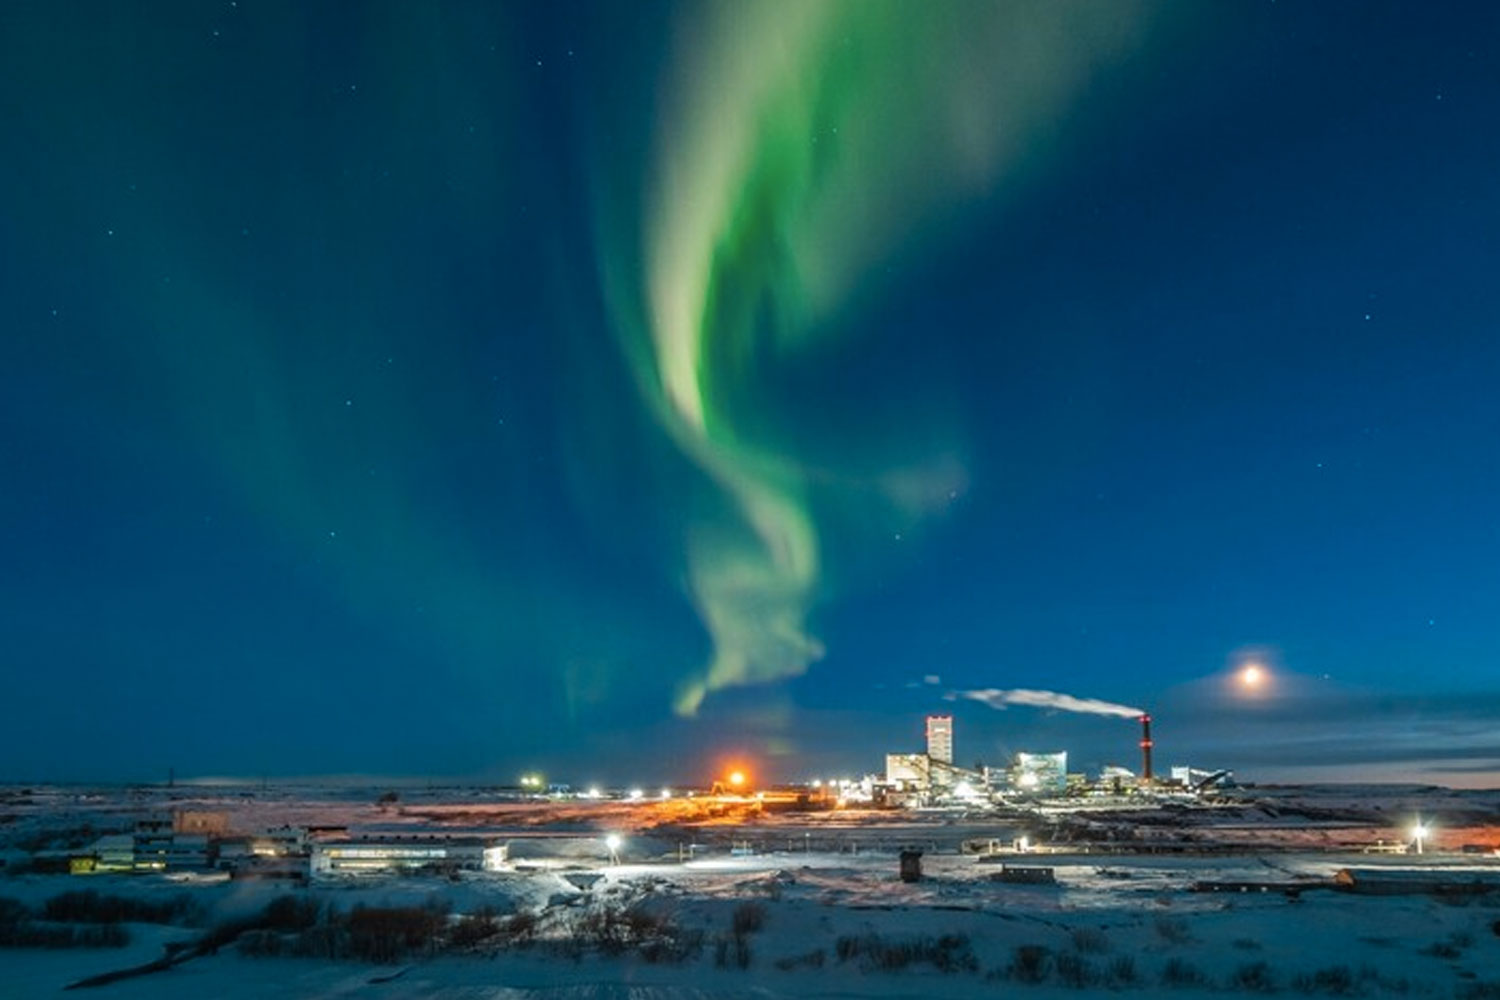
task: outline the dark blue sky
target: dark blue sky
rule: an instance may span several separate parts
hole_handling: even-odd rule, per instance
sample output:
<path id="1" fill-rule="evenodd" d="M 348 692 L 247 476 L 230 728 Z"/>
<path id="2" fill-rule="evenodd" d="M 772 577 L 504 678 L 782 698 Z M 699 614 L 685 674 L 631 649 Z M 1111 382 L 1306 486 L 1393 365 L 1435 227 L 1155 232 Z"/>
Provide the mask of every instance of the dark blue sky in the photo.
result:
<path id="1" fill-rule="evenodd" d="M 573 780 L 698 780 L 721 754 L 743 753 L 783 778 L 879 769 L 883 752 L 917 747 L 924 712 L 954 710 L 959 758 L 996 763 L 1013 750 L 1070 749 L 1076 766 L 1134 762 L 1133 727 L 1118 719 L 943 700 L 948 690 L 1037 688 L 1151 708 L 1163 761 L 1234 767 L 1243 778 L 1357 778 L 1500 784 L 1499 402 L 1500 14 L 1481 4 L 969 4 L 936 14 L 916 3 L 534 6 L 238 3 L 10 4 L 0 14 L 1 225 L 0 779 L 152 780 L 165 775 L 372 774 L 508 780 L 525 767 Z M 1235 696 L 1226 676 L 1247 655 L 1273 666 L 1271 694 Z"/>

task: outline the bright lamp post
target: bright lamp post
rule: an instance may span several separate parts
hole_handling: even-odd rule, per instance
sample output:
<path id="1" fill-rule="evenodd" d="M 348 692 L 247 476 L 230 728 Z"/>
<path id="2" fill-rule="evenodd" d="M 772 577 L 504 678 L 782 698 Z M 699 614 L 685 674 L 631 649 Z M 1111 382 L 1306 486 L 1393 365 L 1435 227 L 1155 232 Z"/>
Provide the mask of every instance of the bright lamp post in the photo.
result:
<path id="1" fill-rule="evenodd" d="M 1416 853 L 1420 855 L 1424 853 L 1425 840 L 1430 836 L 1431 832 L 1430 827 L 1419 818 L 1413 827 L 1411 832 L 1414 839 L 1416 849 Z"/>
<path id="2" fill-rule="evenodd" d="M 612 833 L 605 836 L 605 844 L 609 852 L 610 863 L 613 865 L 619 865 L 619 860 L 618 852 L 623 842 L 623 838 L 618 834 Z"/>

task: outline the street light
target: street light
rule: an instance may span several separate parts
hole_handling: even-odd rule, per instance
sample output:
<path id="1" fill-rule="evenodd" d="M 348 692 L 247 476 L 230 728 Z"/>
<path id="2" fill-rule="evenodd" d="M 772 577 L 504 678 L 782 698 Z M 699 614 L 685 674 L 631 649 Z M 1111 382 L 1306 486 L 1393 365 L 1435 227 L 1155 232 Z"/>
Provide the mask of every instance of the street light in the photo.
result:
<path id="1" fill-rule="evenodd" d="M 610 833 L 605 838 L 605 844 L 609 852 L 610 862 L 613 865 L 619 865 L 619 860 L 618 852 L 623 843 L 622 837 L 618 834 L 614 833 Z"/>
<path id="2" fill-rule="evenodd" d="M 1424 843 L 1431 833 L 1430 827 L 1419 818 L 1413 827 L 1411 832 L 1415 842 L 1416 849 L 1416 853 L 1420 855 L 1424 853 Z"/>

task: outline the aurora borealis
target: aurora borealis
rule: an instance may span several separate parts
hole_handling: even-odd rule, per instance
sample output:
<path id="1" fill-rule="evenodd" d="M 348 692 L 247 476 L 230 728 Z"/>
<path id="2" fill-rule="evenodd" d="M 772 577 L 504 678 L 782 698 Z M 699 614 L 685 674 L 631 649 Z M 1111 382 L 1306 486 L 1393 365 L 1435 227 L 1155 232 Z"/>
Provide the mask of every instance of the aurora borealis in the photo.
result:
<path id="1" fill-rule="evenodd" d="M 734 750 L 791 779 L 817 768 L 877 769 L 881 753 L 916 740 L 923 712 L 955 710 L 962 759 L 1067 746 L 1081 763 L 1128 759 L 1131 740 L 1108 721 L 942 700 L 943 689 L 1052 690 L 1152 709 L 1164 756 L 1270 776 L 1363 775 L 1494 784 L 1496 674 L 1497 298 L 1495 13 L 1445 17 L 1410 4 L 1337 5 L 846 0 L 536 5 L 238 3 L 10 4 L 0 18 L 7 145 L 0 281 L 8 316 L 0 363 L 0 547 L 6 551 L 1 779 L 367 773 L 508 779 L 521 769 L 616 781 Z M 1222 678 L 1253 654 L 1277 682 L 1263 699 L 1236 698 Z"/>
<path id="2" fill-rule="evenodd" d="M 652 356 L 642 379 L 669 435 L 728 496 L 742 525 L 696 525 L 687 540 L 690 584 L 717 651 L 704 683 L 690 682 L 678 705 L 692 711 L 706 689 L 797 674 L 822 651 L 803 623 L 819 582 L 819 535 L 808 497 L 818 473 L 757 422 L 762 369 L 794 364 L 805 342 L 828 334 L 864 276 L 956 202 L 1009 184 L 1044 143 L 1042 123 L 1066 113 L 1069 98 L 1089 77 L 1089 65 L 1124 47 L 1147 18 L 1130 4 L 1102 10 L 1072 3 L 940 9 L 918 18 L 902 3 L 710 5 L 694 12 L 687 64 L 676 73 L 656 141 L 644 214 L 647 278 L 644 324 Z M 918 491 L 940 492 L 942 470 L 918 470 Z M 877 496 L 882 488 L 876 477 L 858 487 Z M 694 86 L 708 75 L 717 81 L 711 89 Z M 888 489 L 887 503 L 909 500 Z"/>

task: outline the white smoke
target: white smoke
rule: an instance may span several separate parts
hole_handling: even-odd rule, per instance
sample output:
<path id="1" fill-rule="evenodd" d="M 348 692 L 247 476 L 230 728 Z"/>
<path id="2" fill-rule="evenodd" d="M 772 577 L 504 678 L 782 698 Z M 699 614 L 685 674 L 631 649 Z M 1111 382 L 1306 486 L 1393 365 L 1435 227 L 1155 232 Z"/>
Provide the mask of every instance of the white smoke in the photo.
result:
<path id="1" fill-rule="evenodd" d="M 1147 714 L 1142 709 L 1091 698 L 1079 698 L 1071 695 L 1043 690 L 1021 689 L 1006 690 L 988 688 L 982 689 L 953 691 L 946 695 L 947 700 L 968 699 L 978 701 L 998 710 L 1002 710 L 1011 705 L 1018 705 L 1127 718 L 1134 718 Z"/>

